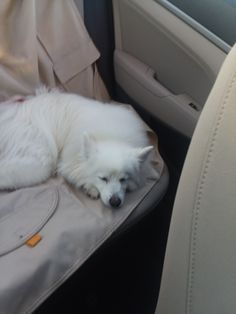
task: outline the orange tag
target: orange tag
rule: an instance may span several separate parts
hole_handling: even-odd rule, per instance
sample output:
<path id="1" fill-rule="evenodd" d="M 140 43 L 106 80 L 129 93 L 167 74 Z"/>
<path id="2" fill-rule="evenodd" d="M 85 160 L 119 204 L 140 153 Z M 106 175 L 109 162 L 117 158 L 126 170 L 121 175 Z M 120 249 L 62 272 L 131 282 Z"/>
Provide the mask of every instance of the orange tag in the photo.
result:
<path id="1" fill-rule="evenodd" d="M 26 244 L 30 247 L 34 247 L 40 242 L 42 238 L 39 234 L 36 234 L 28 240 L 27 239 Z"/>

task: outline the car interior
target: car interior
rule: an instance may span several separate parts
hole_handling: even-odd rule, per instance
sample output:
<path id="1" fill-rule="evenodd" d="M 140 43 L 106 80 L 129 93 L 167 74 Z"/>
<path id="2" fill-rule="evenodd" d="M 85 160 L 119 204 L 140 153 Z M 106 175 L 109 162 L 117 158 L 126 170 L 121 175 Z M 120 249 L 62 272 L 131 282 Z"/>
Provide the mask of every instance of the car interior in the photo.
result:
<path id="1" fill-rule="evenodd" d="M 74 0 L 88 32 L 100 55 L 96 63 L 99 72 L 112 100 L 117 102 L 131 105 L 158 137 L 158 148 L 165 165 L 161 179 L 154 185 L 134 212 L 91 256 L 44 300 L 33 310 L 35 314 L 61 313 L 104 314 L 188 314 L 219 313 L 230 314 L 235 312 L 235 292 L 236 282 L 235 275 L 236 256 L 234 252 L 235 226 L 235 201 L 236 173 L 235 169 L 236 147 L 234 136 L 236 116 L 236 50 L 208 30 L 169 2 L 162 0 L 111 0 Z"/>

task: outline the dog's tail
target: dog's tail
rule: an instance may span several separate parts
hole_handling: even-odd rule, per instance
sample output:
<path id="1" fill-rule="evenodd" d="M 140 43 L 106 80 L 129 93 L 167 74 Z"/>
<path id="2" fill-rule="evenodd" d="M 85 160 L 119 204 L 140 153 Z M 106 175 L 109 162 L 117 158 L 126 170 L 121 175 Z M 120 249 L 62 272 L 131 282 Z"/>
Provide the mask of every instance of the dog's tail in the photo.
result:
<path id="1" fill-rule="evenodd" d="M 58 88 L 51 88 L 47 86 L 42 84 L 41 86 L 40 84 L 40 86 L 36 88 L 35 93 L 36 96 L 39 95 L 51 93 L 58 93 L 63 92 Z"/>

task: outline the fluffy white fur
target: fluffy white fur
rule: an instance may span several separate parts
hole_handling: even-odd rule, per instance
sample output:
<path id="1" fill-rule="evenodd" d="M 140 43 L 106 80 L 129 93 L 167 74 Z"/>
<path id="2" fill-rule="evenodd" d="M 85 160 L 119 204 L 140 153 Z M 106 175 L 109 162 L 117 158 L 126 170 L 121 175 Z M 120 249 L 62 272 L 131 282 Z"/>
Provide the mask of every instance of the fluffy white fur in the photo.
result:
<path id="1" fill-rule="evenodd" d="M 43 182 L 56 173 L 63 176 L 67 181 L 82 189 L 91 197 L 95 199 L 100 196 L 105 205 L 113 207 L 120 207 L 123 203 L 126 190 L 133 190 L 139 187 L 142 182 L 141 170 L 153 146 L 148 146 L 148 140 L 142 123 L 136 115 L 123 106 L 106 104 L 76 95 L 63 93 L 57 91 L 51 92 L 44 90 L 32 97 L 28 98 L 22 103 L 8 103 L 0 106 L 0 189 L 12 189 L 30 186 Z"/>

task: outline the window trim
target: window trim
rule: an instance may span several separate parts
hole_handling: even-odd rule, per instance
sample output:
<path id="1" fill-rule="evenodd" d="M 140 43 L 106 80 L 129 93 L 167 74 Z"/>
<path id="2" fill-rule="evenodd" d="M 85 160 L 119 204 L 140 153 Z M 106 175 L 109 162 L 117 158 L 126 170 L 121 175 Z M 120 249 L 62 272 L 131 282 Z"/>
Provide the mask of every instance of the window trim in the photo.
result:
<path id="1" fill-rule="evenodd" d="M 191 27 L 202 35 L 209 40 L 219 48 L 223 51 L 227 53 L 231 50 L 232 47 L 227 43 L 208 29 L 194 19 L 192 17 L 185 13 L 183 11 L 167 0 L 154 0 L 158 3 L 164 7 L 179 18 L 181 19 Z"/>

